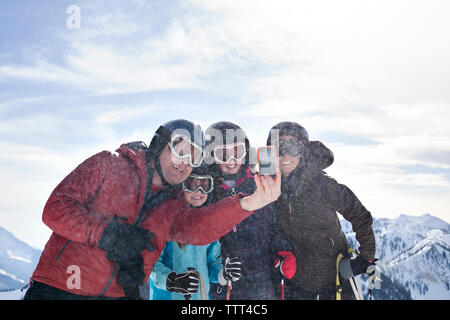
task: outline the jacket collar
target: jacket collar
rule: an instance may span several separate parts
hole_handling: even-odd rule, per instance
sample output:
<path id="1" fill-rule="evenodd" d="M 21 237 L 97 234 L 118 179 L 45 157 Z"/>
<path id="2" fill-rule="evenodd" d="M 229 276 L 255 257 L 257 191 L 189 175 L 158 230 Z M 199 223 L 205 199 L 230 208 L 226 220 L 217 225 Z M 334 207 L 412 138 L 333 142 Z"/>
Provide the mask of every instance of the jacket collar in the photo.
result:
<path id="1" fill-rule="evenodd" d="M 243 182 L 244 181 L 251 178 L 254 179 L 254 177 L 251 173 L 251 169 L 250 165 L 249 165 L 246 171 L 246 174 L 241 178 L 237 180 L 236 179 L 235 186 L 236 186 Z M 230 189 L 230 187 L 224 183 L 222 183 L 223 190 L 224 189 Z"/>
<path id="2" fill-rule="evenodd" d="M 116 151 L 118 153 L 123 156 L 128 157 L 135 164 L 141 174 L 141 170 L 144 175 L 139 174 L 141 175 L 139 176 L 145 176 L 146 165 L 145 152 L 141 150 L 134 150 L 126 146 L 126 144 L 122 144 Z"/>

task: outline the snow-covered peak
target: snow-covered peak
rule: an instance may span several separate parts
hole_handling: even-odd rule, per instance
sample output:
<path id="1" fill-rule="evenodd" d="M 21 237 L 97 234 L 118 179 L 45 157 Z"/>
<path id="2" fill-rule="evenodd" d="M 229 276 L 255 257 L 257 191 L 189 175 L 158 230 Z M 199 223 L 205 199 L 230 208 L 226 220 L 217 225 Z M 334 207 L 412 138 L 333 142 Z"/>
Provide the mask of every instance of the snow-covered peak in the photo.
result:
<path id="1" fill-rule="evenodd" d="M 413 216 L 402 214 L 397 218 L 392 220 L 392 224 L 405 227 L 407 229 L 419 231 L 424 232 L 435 229 L 440 229 L 445 231 L 450 232 L 450 225 L 446 222 L 440 219 L 429 214 L 425 214 L 420 216 Z"/>
<path id="2" fill-rule="evenodd" d="M 438 229 L 436 230 L 432 230 L 426 233 L 424 238 L 416 243 L 413 247 L 397 256 L 397 257 L 389 262 L 389 265 L 393 266 L 394 265 L 418 255 L 425 254 L 434 247 L 440 247 L 445 250 L 450 251 L 450 234 L 442 230 Z"/>
<path id="3" fill-rule="evenodd" d="M 440 219 L 427 214 L 420 216 L 411 216 L 403 214 L 394 219 L 374 219 L 373 228 L 376 239 L 376 255 L 379 260 L 378 265 L 382 272 L 384 290 L 379 292 L 379 296 L 383 299 L 401 298 L 424 299 L 450 299 L 450 224 Z M 349 222 L 341 220 L 341 224 L 352 247 L 358 249 L 359 245 Z"/>
<path id="4" fill-rule="evenodd" d="M 15 237 L 12 233 L 1 227 L 0 228 L 0 290 L 5 290 L 16 289 L 21 287 L 28 282 L 31 275 L 40 257 L 40 250 L 33 248 L 21 240 Z"/>

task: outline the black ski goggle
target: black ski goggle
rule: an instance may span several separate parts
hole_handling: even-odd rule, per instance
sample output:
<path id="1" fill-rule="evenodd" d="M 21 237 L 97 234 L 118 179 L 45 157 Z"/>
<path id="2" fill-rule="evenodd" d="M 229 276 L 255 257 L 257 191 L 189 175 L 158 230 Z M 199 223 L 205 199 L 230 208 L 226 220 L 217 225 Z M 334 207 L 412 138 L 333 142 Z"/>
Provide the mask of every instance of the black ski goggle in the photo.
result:
<path id="1" fill-rule="evenodd" d="M 187 158 L 188 162 L 191 167 L 197 167 L 201 165 L 205 155 L 203 148 L 185 136 L 180 134 L 176 134 L 171 137 L 171 139 L 168 144 L 171 152 L 178 158 L 183 159 Z"/>
<path id="2" fill-rule="evenodd" d="M 279 151 L 280 155 L 288 154 L 293 157 L 298 156 L 302 156 L 305 154 L 306 150 L 306 146 L 302 141 L 295 139 L 290 139 L 284 138 L 286 139 L 280 139 L 279 142 Z"/>
<path id="3" fill-rule="evenodd" d="M 213 177 L 209 175 L 199 175 L 191 174 L 183 183 L 183 189 L 189 192 L 195 192 L 199 190 L 203 193 L 206 194 L 212 192 L 214 186 L 213 183 Z"/>

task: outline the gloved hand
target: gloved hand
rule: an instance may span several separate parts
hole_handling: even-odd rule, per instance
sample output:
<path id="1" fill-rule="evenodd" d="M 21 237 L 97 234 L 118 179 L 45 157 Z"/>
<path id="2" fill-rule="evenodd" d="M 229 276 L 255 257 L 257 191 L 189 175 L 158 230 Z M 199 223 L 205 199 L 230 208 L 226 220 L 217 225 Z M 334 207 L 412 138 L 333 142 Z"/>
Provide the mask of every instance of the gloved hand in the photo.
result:
<path id="1" fill-rule="evenodd" d="M 140 254 L 135 257 L 126 261 L 124 261 L 119 264 L 120 268 L 118 272 L 117 279 L 118 284 L 121 285 L 124 291 L 125 295 L 131 299 L 140 299 L 139 292 L 139 286 L 142 285 L 145 279 L 144 266 L 144 260 Z"/>
<path id="2" fill-rule="evenodd" d="M 288 279 L 290 279 L 295 275 L 296 271 L 296 259 L 293 253 L 289 251 L 278 251 L 278 256 L 275 260 L 274 265 L 275 268 L 279 267 L 281 272 L 282 276 Z"/>
<path id="3" fill-rule="evenodd" d="M 342 259 L 339 264 L 339 272 L 341 276 L 347 279 L 364 273 L 371 273 L 374 271 L 375 263 L 378 259 L 369 262 L 360 256 L 357 256 L 355 259 L 347 258 Z"/>
<path id="4" fill-rule="evenodd" d="M 220 282 L 223 286 L 224 285 L 228 283 L 228 281 L 233 281 L 231 282 L 238 281 L 242 276 L 242 264 L 239 258 L 240 257 L 227 257 L 225 260 L 224 268 L 220 271 L 219 276 L 219 284 Z"/>
<path id="5" fill-rule="evenodd" d="M 167 280 L 166 285 L 167 291 L 174 292 L 186 295 L 198 292 L 199 280 L 198 273 L 195 269 L 191 268 L 186 272 L 179 274 L 175 272 L 169 273 Z"/>
<path id="6" fill-rule="evenodd" d="M 110 260 L 119 263 L 127 261 L 136 257 L 145 249 L 151 252 L 155 250 L 155 247 L 151 240 L 155 235 L 151 232 L 143 228 L 122 222 L 117 215 L 115 215 L 105 229 L 99 242 L 99 247 L 107 251 L 106 257 Z"/>

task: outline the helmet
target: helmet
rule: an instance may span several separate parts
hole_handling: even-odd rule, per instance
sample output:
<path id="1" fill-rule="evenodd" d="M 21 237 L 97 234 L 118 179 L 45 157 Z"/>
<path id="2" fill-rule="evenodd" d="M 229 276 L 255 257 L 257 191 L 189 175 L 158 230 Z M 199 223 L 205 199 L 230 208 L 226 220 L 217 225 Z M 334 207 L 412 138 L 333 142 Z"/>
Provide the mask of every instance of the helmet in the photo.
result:
<path id="1" fill-rule="evenodd" d="M 300 146 L 300 154 L 307 161 L 301 161 L 299 167 L 300 169 L 308 165 L 318 169 L 322 170 L 330 166 L 334 161 L 334 156 L 331 150 L 330 150 L 320 141 L 309 141 L 309 135 L 305 128 L 294 122 L 285 122 L 281 122 L 272 127 L 267 140 L 267 145 L 275 145 L 281 150 L 283 149 L 283 145 L 278 141 L 272 140 L 281 136 L 287 136 L 287 135 L 296 137 L 298 141 L 294 143 L 296 146 Z M 278 130 L 278 137 L 275 137 L 275 130 Z"/>
<path id="2" fill-rule="evenodd" d="M 214 148 L 223 145 L 227 145 L 235 143 L 244 143 L 246 153 L 245 158 L 245 163 L 248 164 L 249 162 L 249 156 L 250 144 L 247 136 L 243 129 L 239 126 L 231 122 L 223 121 L 221 122 L 217 122 L 211 125 L 206 129 L 205 134 L 205 146 L 208 151 L 208 156 L 214 157 Z"/>
<path id="3" fill-rule="evenodd" d="M 306 164 L 309 158 L 309 148 L 310 144 L 309 139 L 309 135 L 305 128 L 295 122 L 291 122 L 285 121 L 277 124 L 271 128 L 267 141 L 267 145 L 275 146 L 280 154 L 289 154 L 292 156 L 300 156 L 302 160 L 299 165 L 299 168 L 303 168 Z M 279 140 L 279 136 L 294 136 L 296 139 Z"/>
<path id="4" fill-rule="evenodd" d="M 155 133 L 150 143 L 149 148 L 150 157 L 154 160 L 156 169 L 164 185 L 168 186 L 170 184 L 164 179 L 159 161 L 159 157 L 166 145 L 169 145 L 171 152 L 181 158 L 188 158 L 189 162 L 189 165 L 193 167 L 200 166 L 204 158 L 204 151 L 205 141 L 203 131 L 199 125 L 197 125 L 190 121 L 182 119 L 178 119 L 167 122 L 159 127 Z M 194 151 L 182 154 L 177 152 L 176 144 L 182 140 L 187 141 L 189 145 L 189 149 Z"/>
<path id="5" fill-rule="evenodd" d="M 171 141 L 172 135 L 177 134 L 184 136 L 199 146 L 204 147 L 205 143 L 204 135 L 202 130 L 200 126 L 195 124 L 190 121 L 182 119 L 178 119 L 167 122 L 159 127 L 155 133 L 150 143 L 149 148 L 152 154 L 159 155 L 167 144 Z"/>
<path id="6" fill-rule="evenodd" d="M 205 131 L 205 143 L 206 155 L 208 157 L 208 163 L 215 164 L 222 162 L 220 161 L 226 162 L 226 156 L 223 160 L 219 155 L 219 160 L 215 152 L 218 147 L 232 144 L 236 144 L 236 148 L 241 149 L 233 156 L 235 160 L 244 159 L 244 162 L 247 166 L 242 165 L 238 173 L 239 178 L 242 173 L 245 173 L 249 164 L 250 142 L 244 130 L 238 125 L 234 123 L 226 121 L 220 121 L 222 122 L 217 122 L 209 126 Z M 245 156 L 242 151 L 245 151 Z"/>
<path id="7" fill-rule="evenodd" d="M 306 129 L 300 125 L 294 122 L 290 122 L 284 121 L 286 122 L 281 122 L 272 127 L 267 140 L 267 145 L 272 145 L 272 137 L 273 131 L 278 130 L 278 136 L 289 135 L 294 136 L 300 140 L 304 142 L 309 142 L 309 135 Z"/>

